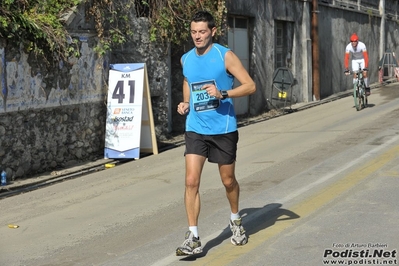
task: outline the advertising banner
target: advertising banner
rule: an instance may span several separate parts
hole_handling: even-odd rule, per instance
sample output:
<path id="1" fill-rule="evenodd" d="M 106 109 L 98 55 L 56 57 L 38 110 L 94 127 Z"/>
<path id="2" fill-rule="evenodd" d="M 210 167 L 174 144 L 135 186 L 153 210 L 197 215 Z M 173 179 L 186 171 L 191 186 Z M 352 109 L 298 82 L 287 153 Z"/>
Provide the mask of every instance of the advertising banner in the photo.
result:
<path id="1" fill-rule="evenodd" d="M 109 85 L 107 101 L 107 110 L 104 158 L 126 159 L 131 158 L 138 159 L 140 156 L 140 149 L 141 143 L 146 143 L 146 149 L 150 148 L 154 154 L 158 153 L 156 146 L 151 103 L 149 93 L 147 73 L 145 63 L 135 63 L 131 64 L 112 64 L 109 73 Z M 142 121 L 143 112 L 145 117 L 148 121 Z M 142 128 L 143 122 L 147 127 Z M 145 135 L 142 135 L 144 129 Z"/>

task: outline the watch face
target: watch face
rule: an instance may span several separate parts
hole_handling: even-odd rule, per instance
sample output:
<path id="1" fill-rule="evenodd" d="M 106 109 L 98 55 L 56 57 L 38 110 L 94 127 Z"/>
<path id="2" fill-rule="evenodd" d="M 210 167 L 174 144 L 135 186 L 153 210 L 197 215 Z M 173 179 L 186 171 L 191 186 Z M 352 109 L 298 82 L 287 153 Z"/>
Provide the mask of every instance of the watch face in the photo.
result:
<path id="1" fill-rule="evenodd" d="M 221 96 L 222 94 L 223 99 L 227 98 L 228 94 L 227 91 L 223 91 L 225 90 L 221 91 Z"/>

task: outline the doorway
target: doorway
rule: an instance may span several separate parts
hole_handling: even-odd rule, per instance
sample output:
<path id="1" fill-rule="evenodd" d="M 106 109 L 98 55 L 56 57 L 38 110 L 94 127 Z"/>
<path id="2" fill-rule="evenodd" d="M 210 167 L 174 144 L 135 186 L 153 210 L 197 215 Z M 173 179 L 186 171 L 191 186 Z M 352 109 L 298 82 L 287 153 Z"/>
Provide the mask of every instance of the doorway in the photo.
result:
<path id="1" fill-rule="evenodd" d="M 249 51 L 248 28 L 248 19 L 240 17 L 229 17 L 228 20 L 229 27 L 228 34 L 228 45 L 230 49 L 234 52 L 241 61 L 245 69 L 249 72 Z M 237 115 L 243 115 L 249 113 L 249 96 L 243 96 L 245 97 L 235 98 L 233 100 L 235 111 Z M 235 78 L 234 83 L 234 87 L 238 87 L 240 84 Z"/>

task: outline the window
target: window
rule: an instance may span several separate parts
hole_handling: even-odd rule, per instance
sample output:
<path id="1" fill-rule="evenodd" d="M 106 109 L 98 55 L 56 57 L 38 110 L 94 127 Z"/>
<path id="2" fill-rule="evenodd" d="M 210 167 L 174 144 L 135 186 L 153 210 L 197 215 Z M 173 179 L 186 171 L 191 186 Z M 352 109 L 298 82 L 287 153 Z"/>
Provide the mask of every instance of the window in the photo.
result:
<path id="1" fill-rule="evenodd" d="M 275 21 L 275 67 L 276 69 L 280 67 L 286 67 L 291 68 L 291 60 L 293 37 L 293 23 L 284 21 Z"/>
<path id="2" fill-rule="evenodd" d="M 284 57 L 283 55 L 285 54 L 284 50 L 284 26 L 282 22 L 277 22 L 276 25 L 276 31 L 275 54 L 275 64 L 276 68 L 283 67 L 285 66 L 284 61 Z"/>

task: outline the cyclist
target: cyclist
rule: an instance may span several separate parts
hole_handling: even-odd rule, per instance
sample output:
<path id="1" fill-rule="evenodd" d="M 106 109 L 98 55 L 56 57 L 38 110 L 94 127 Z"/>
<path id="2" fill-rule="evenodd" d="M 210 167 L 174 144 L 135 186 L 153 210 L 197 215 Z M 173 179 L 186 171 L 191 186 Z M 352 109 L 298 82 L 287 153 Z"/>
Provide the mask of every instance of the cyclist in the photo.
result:
<path id="1" fill-rule="evenodd" d="M 357 72 L 359 68 L 359 63 L 361 63 L 361 67 L 363 70 L 363 75 L 366 88 L 366 96 L 370 95 L 370 87 L 369 87 L 367 75 L 369 58 L 366 46 L 363 42 L 360 42 L 358 37 L 356 33 L 353 33 L 350 38 L 350 43 L 346 47 L 344 60 L 345 68 L 345 74 L 349 76 L 350 72 L 348 67 L 349 63 L 350 54 L 352 54 L 352 71 Z M 356 74 L 354 72 L 353 83 L 356 83 L 357 79 Z"/>

